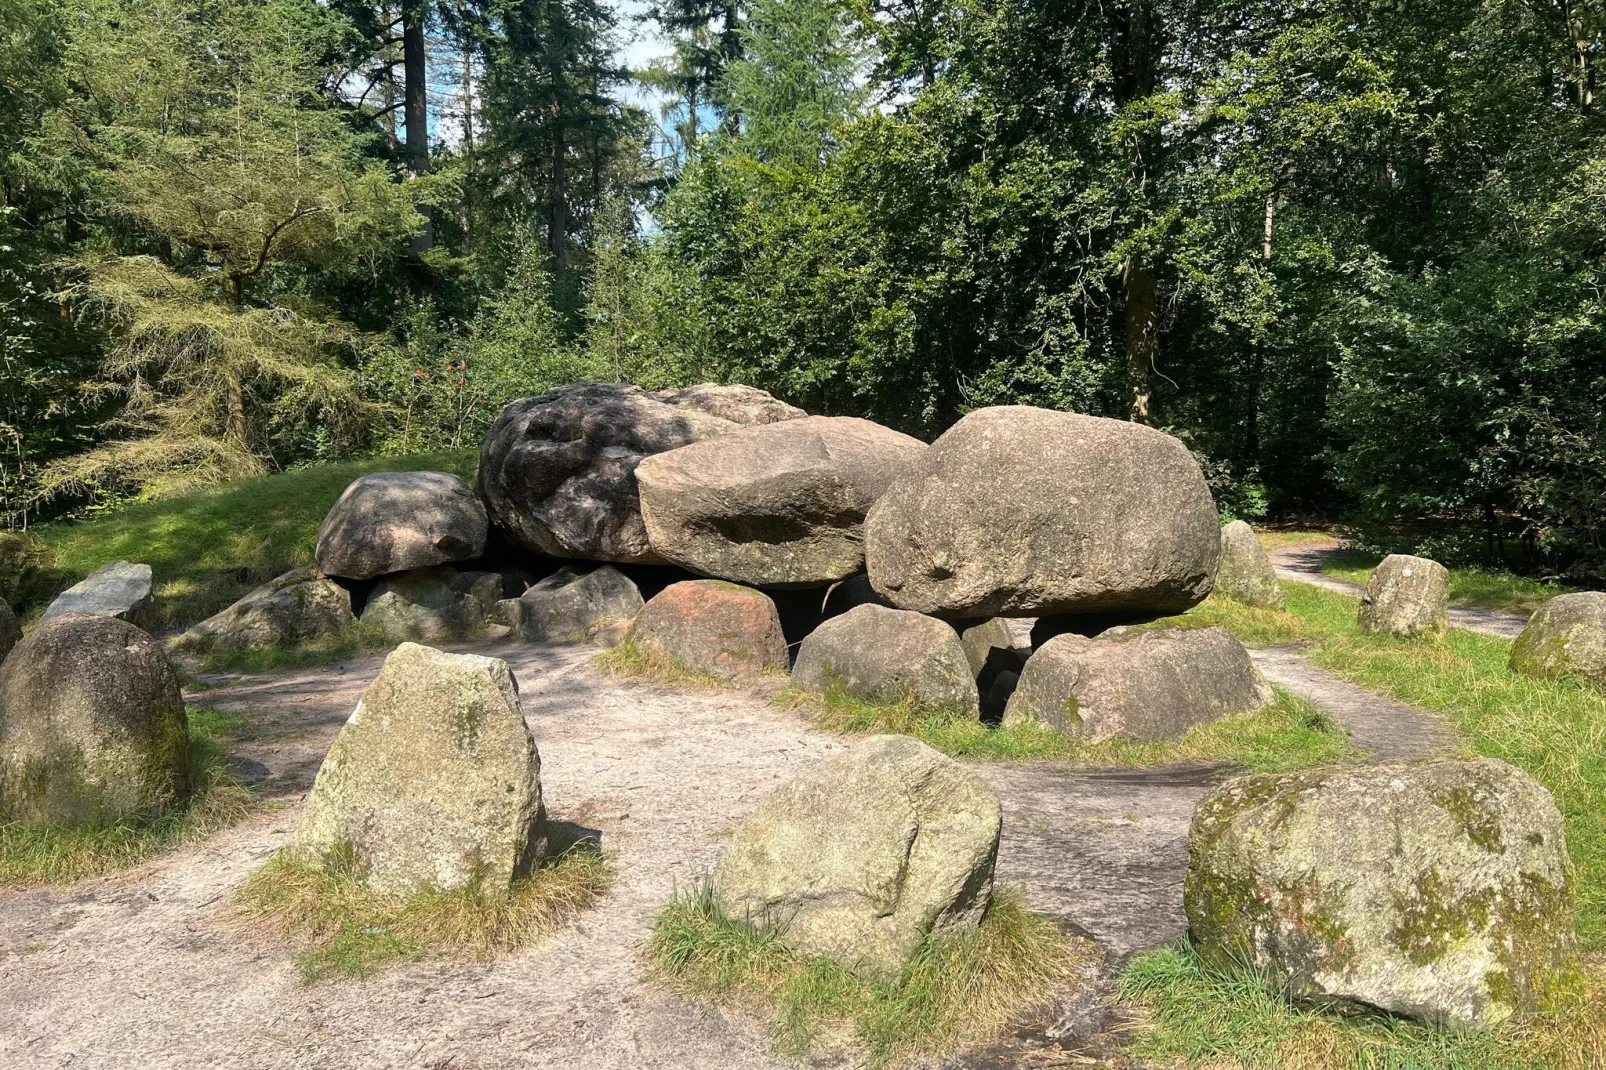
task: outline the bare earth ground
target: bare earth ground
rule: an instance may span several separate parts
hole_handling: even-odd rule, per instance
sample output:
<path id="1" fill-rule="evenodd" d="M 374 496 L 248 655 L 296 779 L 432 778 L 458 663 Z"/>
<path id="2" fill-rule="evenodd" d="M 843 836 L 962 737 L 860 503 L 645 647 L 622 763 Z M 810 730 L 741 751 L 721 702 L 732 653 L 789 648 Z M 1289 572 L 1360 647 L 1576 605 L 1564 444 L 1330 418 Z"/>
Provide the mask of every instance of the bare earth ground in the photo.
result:
<path id="1" fill-rule="evenodd" d="M 773 707 L 758 693 L 693 694 L 610 680 L 592 668 L 593 648 L 480 644 L 462 647 L 507 658 L 520 681 L 526 714 L 542 754 L 544 794 L 552 816 L 598 830 L 620 877 L 602 905 L 548 943 L 488 965 L 411 964 L 369 980 L 302 986 L 290 950 L 256 943 L 222 923 L 232 891 L 287 837 L 323 754 L 381 663 L 376 655 L 321 669 L 225 680 L 190 701 L 240 712 L 250 725 L 230 746 L 271 807 L 241 825 L 122 876 L 67 888 L 0 893 L 0 1066 L 142 1068 L 548 1067 L 742 1070 L 785 1065 L 771 1055 L 763 1025 L 743 1015 L 703 1012 L 645 983 L 639 959 L 656 909 L 711 868 L 725 830 L 752 810 L 764 794 L 852 742 L 813 731 L 799 714 Z M 1180 937 L 1187 829 L 1195 803 L 1225 769 L 1188 766 L 1139 771 L 1072 770 L 1040 764 L 975 766 L 1000 794 L 1006 812 L 998 879 L 1024 889 L 1028 904 L 1095 938 L 1109 959 L 1084 993 L 1036 1016 L 1011 1043 L 959 1060 L 962 1066 L 1038 1066 L 1043 1047 L 1061 1043 L 1078 1064 L 1105 1061 L 1118 1020 L 1105 999 L 1111 968 L 1131 954 Z M 1418 710 L 1350 695 L 1333 715 L 1378 738 L 1378 725 L 1406 722 L 1401 743 L 1434 741 Z M 1293 683 L 1298 655 L 1283 651 L 1274 669 L 1298 692 L 1340 682 L 1314 669 Z"/>

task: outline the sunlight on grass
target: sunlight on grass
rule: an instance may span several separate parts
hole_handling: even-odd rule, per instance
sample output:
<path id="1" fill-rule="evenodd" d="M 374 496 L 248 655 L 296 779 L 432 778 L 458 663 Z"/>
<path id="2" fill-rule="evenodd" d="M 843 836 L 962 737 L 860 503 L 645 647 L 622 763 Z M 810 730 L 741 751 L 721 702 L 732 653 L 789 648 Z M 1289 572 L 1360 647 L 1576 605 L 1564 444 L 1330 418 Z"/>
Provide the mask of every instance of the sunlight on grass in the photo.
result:
<path id="1" fill-rule="evenodd" d="M 1339 538 L 1336 532 L 1325 530 L 1268 530 L 1256 529 L 1256 537 L 1264 549 L 1271 550 L 1311 542 L 1317 542 Z"/>
<path id="2" fill-rule="evenodd" d="M 354 622 L 334 632 L 298 643 L 206 654 L 199 660 L 199 671 L 206 673 L 226 673 L 257 674 L 325 665 L 359 655 L 389 650 L 399 644 L 396 639 L 377 626 Z"/>
<path id="3" fill-rule="evenodd" d="M 1450 600 L 1452 604 L 1530 613 L 1548 599 L 1573 589 L 1552 581 L 1539 580 L 1504 571 L 1467 567 L 1449 569 Z M 1323 561 L 1323 574 L 1365 586 L 1383 555 L 1350 549 L 1336 551 Z"/>
<path id="4" fill-rule="evenodd" d="M 676 896 L 659 914 L 646 953 L 655 980 L 686 996 L 712 1006 L 752 1006 L 767 1013 L 776 1047 L 785 1057 L 802 1059 L 823 1042 L 847 1032 L 865 1052 L 867 1065 L 878 1066 L 916 1056 L 939 1057 L 964 1044 L 998 1037 L 1022 1015 L 1049 1001 L 1057 990 L 1077 984 L 1082 967 L 1096 954 L 1090 946 L 1061 932 L 1051 920 L 1027 911 L 1018 892 L 999 888 L 984 919 L 974 933 L 924 941 L 897 983 L 866 981 L 835 962 L 805 958 L 790 949 L 775 930 L 756 930 L 721 913 L 706 889 Z"/>
<path id="5" fill-rule="evenodd" d="M 693 690 L 713 690 L 726 686 L 730 683 L 715 675 L 692 668 L 673 658 L 659 652 L 645 649 L 627 640 L 602 653 L 595 659 L 595 665 L 609 676 Z"/>

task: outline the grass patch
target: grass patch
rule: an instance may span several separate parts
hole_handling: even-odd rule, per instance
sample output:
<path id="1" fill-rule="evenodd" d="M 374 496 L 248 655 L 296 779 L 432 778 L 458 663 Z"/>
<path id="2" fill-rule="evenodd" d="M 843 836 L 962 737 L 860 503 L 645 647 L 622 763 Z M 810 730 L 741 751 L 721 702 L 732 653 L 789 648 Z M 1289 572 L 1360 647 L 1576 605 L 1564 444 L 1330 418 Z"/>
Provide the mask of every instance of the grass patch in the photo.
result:
<path id="1" fill-rule="evenodd" d="M 487 888 L 478 880 L 454 891 L 426 890 L 410 897 L 380 895 L 365 888 L 349 851 L 320 867 L 281 851 L 241 887 L 233 903 L 234 919 L 252 933 L 287 940 L 299 946 L 298 962 L 304 984 L 332 978 L 365 978 L 390 965 L 431 958 L 485 962 L 549 935 L 598 900 L 612 881 L 613 873 L 602 855 L 588 845 L 574 844 L 507 888 Z"/>
<path id="2" fill-rule="evenodd" d="M 1042 724 L 1026 723 L 992 727 L 960 711 L 928 708 L 908 701 L 889 706 L 861 702 L 835 687 L 823 695 L 784 690 L 775 697 L 777 704 L 809 707 L 818 727 L 845 734 L 896 734 L 912 736 L 952 757 L 988 761 L 1053 760 L 1088 766 L 1135 768 L 1184 763 L 1233 762 L 1257 772 L 1274 772 L 1354 759 L 1346 734 L 1326 715 L 1309 702 L 1278 688 L 1276 701 L 1261 711 L 1228 717 L 1195 728 L 1175 741 L 1148 743 L 1116 739 L 1095 743 L 1080 742 Z"/>
<path id="3" fill-rule="evenodd" d="M 669 686 L 697 690 L 713 690 L 725 686 L 728 682 L 713 674 L 694 669 L 676 659 L 656 651 L 648 650 L 627 639 L 617 646 L 598 655 L 595 662 L 598 668 L 612 676 Z"/>
<path id="4" fill-rule="evenodd" d="M 199 840 L 242 819 L 251 807 L 252 795 L 230 772 L 217 738 L 244 727 L 244 718 L 219 710 L 200 708 L 189 711 L 190 725 L 189 767 L 193 791 L 186 802 L 151 821 L 94 828 L 28 828 L 16 822 L 0 824 L 0 887 L 68 883 L 113 873 L 183 844 Z"/>
<path id="5" fill-rule="evenodd" d="M 1468 568 L 1449 568 L 1449 591 L 1451 604 L 1512 611 L 1526 614 L 1532 612 L 1548 599 L 1573 589 L 1553 581 L 1536 579 L 1497 569 Z M 1324 574 L 1364 586 L 1382 558 L 1380 554 L 1345 548 L 1335 551 L 1324 558 L 1321 569 Z"/>
<path id="6" fill-rule="evenodd" d="M 1256 535 L 1263 548 L 1270 550 L 1311 542 L 1316 542 L 1339 538 L 1337 532 L 1326 530 L 1274 530 L 1256 529 Z"/>
<path id="7" fill-rule="evenodd" d="M 1590 994 L 1583 1004 L 1567 1011 L 1535 1017 L 1486 1033 L 1455 1034 L 1380 1015 L 1341 1017 L 1293 1001 L 1266 977 L 1246 969 L 1211 970 L 1185 944 L 1136 957 L 1123 975 L 1118 996 L 1144 1017 L 1127 1053 L 1146 1063 L 1201 1065 L 1216 1068 L 1279 1068 L 1283 1070 L 1520 1070 L 1541 1066 L 1567 1070 L 1601 1067 L 1606 1056 L 1606 972 L 1599 961 L 1589 964 Z"/>
<path id="8" fill-rule="evenodd" d="M 865 1050 L 869 1066 L 883 1066 L 900 1058 L 944 1055 L 963 1045 L 999 1036 L 1023 1014 L 1047 1002 L 1059 987 L 1073 983 L 1090 952 L 1048 920 L 1025 909 L 1018 893 L 1000 888 L 979 927 L 970 934 L 925 940 L 897 982 L 869 982 L 834 962 L 801 957 L 772 929 L 757 930 L 722 914 L 706 889 L 676 896 L 659 914 L 646 952 L 656 980 L 697 1002 L 719 1006 L 755 1006 L 768 1014 L 775 1045 L 784 1056 L 801 1058 L 821 1046 L 849 1039 Z"/>
<path id="9" fill-rule="evenodd" d="M 198 659 L 199 671 L 205 673 L 229 673 L 256 674 L 324 665 L 363 654 L 380 652 L 396 646 L 398 641 L 379 627 L 357 621 L 325 635 L 299 643 L 221 652 L 209 652 Z"/>

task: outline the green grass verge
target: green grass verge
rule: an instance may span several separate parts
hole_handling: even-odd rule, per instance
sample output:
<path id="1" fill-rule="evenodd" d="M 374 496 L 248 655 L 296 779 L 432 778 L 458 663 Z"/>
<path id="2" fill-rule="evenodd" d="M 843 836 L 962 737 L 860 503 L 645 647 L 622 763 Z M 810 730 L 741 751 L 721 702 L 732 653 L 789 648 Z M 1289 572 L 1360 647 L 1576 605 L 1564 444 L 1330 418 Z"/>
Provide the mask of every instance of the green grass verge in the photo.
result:
<path id="1" fill-rule="evenodd" d="M 1123 975 L 1118 997 L 1141 1016 L 1126 1053 L 1147 1065 L 1173 1065 L 1290 1070 L 1526 1070 L 1537 1067 L 1571 1070 L 1601 1067 L 1606 1056 L 1606 987 L 1597 962 L 1592 970 L 1592 994 L 1582 1006 L 1512 1024 L 1491 1032 L 1455 1034 L 1383 1016 L 1342 1017 L 1290 1000 L 1273 980 L 1247 969 L 1212 970 L 1186 946 L 1150 952 L 1134 959 Z"/>
<path id="2" fill-rule="evenodd" d="M 614 677 L 695 690 L 714 690 L 731 683 L 715 675 L 692 668 L 676 659 L 655 651 L 647 650 L 627 640 L 597 656 L 594 663 L 605 673 Z"/>
<path id="3" fill-rule="evenodd" d="M 491 888 L 477 880 L 454 891 L 425 890 L 410 897 L 381 895 L 366 888 L 349 852 L 320 867 L 281 851 L 239 889 L 233 905 L 234 921 L 251 934 L 290 941 L 297 946 L 301 978 L 306 985 L 334 978 L 365 978 L 388 966 L 429 958 L 485 962 L 528 945 L 550 934 L 601 898 L 614 877 L 606 860 L 588 845 L 572 845 L 509 887 Z"/>
<path id="4" fill-rule="evenodd" d="M 1553 581 L 1539 580 L 1504 571 L 1475 568 L 1450 568 L 1449 573 L 1450 600 L 1452 604 L 1530 613 L 1548 599 L 1571 589 Z M 1350 549 L 1341 549 L 1328 556 L 1322 564 L 1322 573 L 1364 586 L 1383 555 Z"/>
<path id="5" fill-rule="evenodd" d="M 1081 967 L 1094 953 L 1090 946 L 1062 933 L 1050 920 L 1026 910 L 1018 893 L 999 888 L 980 926 L 971 933 L 924 941 L 897 982 L 870 982 L 832 961 L 806 958 L 790 949 L 776 930 L 756 929 L 722 914 L 705 888 L 675 897 L 659 914 L 646 953 L 653 975 L 661 983 L 694 1000 L 708 1005 L 757 1007 L 767 1014 L 777 1050 L 786 1057 L 801 1058 L 818 1049 L 848 1043 L 864 1052 L 864 1065 L 879 1066 L 910 1057 L 941 1057 L 960 1046 L 998 1036 L 1022 1015 L 1047 1002 L 1059 988 L 1075 984 Z"/>
<path id="6" fill-rule="evenodd" d="M 1292 545 L 1340 538 L 1337 532 L 1329 530 L 1270 530 L 1256 528 L 1257 539 L 1265 549 L 1272 550 Z"/>
<path id="7" fill-rule="evenodd" d="M 388 650 L 399 644 L 397 640 L 375 625 L 354 622 L 334 632 L 304 642 L 222 652 L 211 652 L 192 660 L 199 672 L 257 674 L 325 665 L 356 656 Z"/>
<path id="8" fill-rule="evenodd" d="M 165 851 L 202 838 L 243 818 L 251 807 L 251 793 L 229 772 L 219 739 L 245 725 L 242 717 L 219 710 L 200 708 L 188 710 L 190 733 L 189 764 L 193 790 L 187 802 L 150 821 L 93 828 L 29 828 L 17 823 L 0 824 L 0 887 L 40 884 L 64 884 L 113 873 Z"/>

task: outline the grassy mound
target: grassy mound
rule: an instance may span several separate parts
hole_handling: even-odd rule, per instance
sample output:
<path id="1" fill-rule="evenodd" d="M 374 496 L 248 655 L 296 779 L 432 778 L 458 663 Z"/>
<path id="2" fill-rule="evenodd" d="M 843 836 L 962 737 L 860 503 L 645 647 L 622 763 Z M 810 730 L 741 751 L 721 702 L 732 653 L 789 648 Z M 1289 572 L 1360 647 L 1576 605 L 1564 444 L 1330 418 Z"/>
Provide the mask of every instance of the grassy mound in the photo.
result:
<path id="1" fill-rule="evenodd" d="M 864 1050 L 872 1067 L 909 1057 L 944 1055 L 962 1045 L 999 1037 L 1017 1018 L 1047 1002 L 1058 989 L 1076 984 L 1081 967 L 1095 954 L 1089 945 L 1062 933 L 1050 920 L 1026 910 L 1018 894 L 1000 888 L 976 932 L 923 943 L 897 983 L 867 981 L 832 961 L 805 958 L 788 948 L 774 929 L 759 930 L 723 915 L 705 889 L 675 897 L 659 914 L 646 953 L 656 980 L 693 1000 L 714 1006 L 746 1006 L 766 1012 L 778 1052 L 799 1059 L 818 1048 L 850 1044 Z"/>

